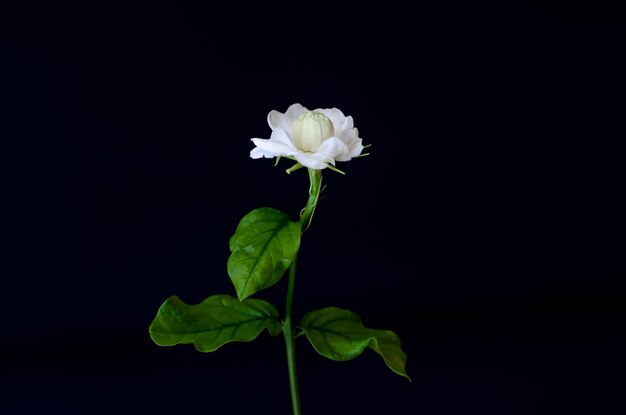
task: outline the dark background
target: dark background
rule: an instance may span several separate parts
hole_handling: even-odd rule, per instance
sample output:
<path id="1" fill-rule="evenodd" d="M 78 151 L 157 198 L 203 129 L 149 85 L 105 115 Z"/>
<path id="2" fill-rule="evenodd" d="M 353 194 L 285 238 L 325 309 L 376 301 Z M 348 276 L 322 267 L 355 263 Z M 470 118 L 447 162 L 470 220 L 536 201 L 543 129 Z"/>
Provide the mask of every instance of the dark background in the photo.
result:
<path id="1" fill-rule="evenodd" d="M 403 340 L 413 384 L 391 373 L 371 350 L 352 362 L 334 363 L 317 356 L 303 339 L 299 344 L 299 368 L 305 414 L 388 413 L 443 414 L 622 414 L 626 410 L 624 248 L 624 88 L 625 19 L 620 11 L 597 3 L 552 2 L 491 4 L 453 2 L 407 7 L 387 3 L 347 7 L 331 2 L 245 4 L 178 1 L 23 5 L 2 11 L 0 85 L 1 250 L 0 255 L 0 411 L 4 413 L 251 413 L 288 414 L 290 409 L 283 341 L 264 334 L 252 344 L 230 344 L 213 354 L 201 354 L 188 347 L 159 348 L 149 340 L 147 328 L 161 302 L 172 293 L 193 304 L 215 293 L 235 293 L 226 273 L 228 240 L 241 216 L 256 207 L 272 206 L 296 215 L 308 196 L 306 171 L 285 175 L 289 163 L 249 159 L 250 137 L 270 137 L 265 115 L 298 102 L 310 108 L 337 107 L 353 117 L 372 155 L 341 165 L 347 176 L 325 171 L 326 195 L 303 242 L 296 294 L 296 315 L 328 304 L 354 309 L 370 327 L 394 329 Z M 286 280 L 259 295 L 282 308 Z"/>

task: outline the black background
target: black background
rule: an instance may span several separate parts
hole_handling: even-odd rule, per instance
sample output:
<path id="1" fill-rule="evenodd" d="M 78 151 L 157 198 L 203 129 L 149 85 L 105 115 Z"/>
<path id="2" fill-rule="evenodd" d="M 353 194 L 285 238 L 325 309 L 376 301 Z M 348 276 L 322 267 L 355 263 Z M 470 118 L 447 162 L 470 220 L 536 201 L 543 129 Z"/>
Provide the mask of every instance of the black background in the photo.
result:
<path id="1" fill-rule="evenodd" d="M 305 341 L 299 342 L 299 368 L 305 414 L 328 413 L 503 414 L 624 413 L 625 240 L 623 223 L 625 27 L 620 10 L 568 2 L 481 4 L 462 2 L 401 6 L 392 3 L 346 6 L 330 2 L 255 4 L 163 1 L 33 5 L 3 11 L 0 78 L 1 274 L 0 410 L 4 413 L 224 413 L 288 414 L 290 409 L 283 341 L 264 334 L 252 344 L 230 344 L 213 354 L 201 354 L 188 347 L 159 348 L 149 340 L 147 328 L 161 302 L 172 293 L 193 304 L 214 293 L 234 293 L 226 272 L 228 240 L 241 216 L 256 207 L 272 206 L 296 215 L 308 196 L 306 171 L 285 175 L 289 163 L 249 159 L 250 137 L 270 137 L 265 115 L 298 101 L 309 108 L 337 107 L 353 117 L 372 155 L 339 165 L 347 176 L 325 171 L 326 195 L 303 242 L 296 294 L 296 315 L 329 304 L 357 310 L 367 326 L 394 329 L 403 340 L 413 384 L 391 373 L 372 351 L 348 363 L 334 363 L 317 356 Z M 283 282 L 259 295 L 282 307 L 286 286 Z"/>

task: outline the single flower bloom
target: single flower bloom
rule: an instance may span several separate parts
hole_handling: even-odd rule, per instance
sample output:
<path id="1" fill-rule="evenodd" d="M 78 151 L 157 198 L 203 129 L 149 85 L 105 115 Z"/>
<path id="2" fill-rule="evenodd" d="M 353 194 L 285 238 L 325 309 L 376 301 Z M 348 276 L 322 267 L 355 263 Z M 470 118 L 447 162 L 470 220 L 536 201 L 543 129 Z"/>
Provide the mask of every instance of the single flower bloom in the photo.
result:
<path id="1" fill-rule="evenodd" d="M 363 149 L 362 139 L 358 137 L 358 131 L 354 126 L 353 117 L 344 115 L 338 108 L 309 110 L 297 103 L 290 106 L 284 114 L 274 110 L 268 114 L 268 123 L 272 131 L 270 139 L 251 138 L 256 147 L 250 152 L 250 157 L 255 159 L 262 158 L 287 157 L 293 159 L 303 166 L 317 170 L 326 169 L 330 164 L 334 167 L 336 161 L 348 161 L 360 155 Z"/>

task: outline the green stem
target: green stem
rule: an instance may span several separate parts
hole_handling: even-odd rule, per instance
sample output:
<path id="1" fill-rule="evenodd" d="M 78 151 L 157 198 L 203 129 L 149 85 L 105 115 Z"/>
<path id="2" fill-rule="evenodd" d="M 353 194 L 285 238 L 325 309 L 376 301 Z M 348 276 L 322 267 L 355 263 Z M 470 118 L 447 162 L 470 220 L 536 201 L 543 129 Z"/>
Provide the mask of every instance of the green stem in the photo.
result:
<path id="1" fill-rule="evenodd" d="M 293 325 L 291 320 L 292 316 L 292 310 L 293 296 L 295 281 L 297 257 L 293 259 L 290 267 L 286 306 L 285 319 L 283 323 L 283 332 L 285 340 L 288 366 L 290 389 L 293 412 L 294 415 L 301 415 L 301 410 L 298 383 L 295 356 L 295 337 L 293 331 Z"/>
<path id="2" fill-rule="evenodd" d="M 290 264 L 288 286 L 286 302 L 285 317 L 283 324 L 283 332 L 285 340 L 292 405 L 294 415 L 301 415 L 301 409 L 298 384 L 296 367 L 295 350 L 295 343 L 294 326 L 292 322 L 292 313 L 297 261 L 297 255 Z M 309 169 L 309 177 L 310 181 L 309 196 L 306 207 L 302 211 L 300 219 L 300 223 L 302 227 L 302 234 L 307 229 L 311 222 L 319 197 L 321 186 L 322 178 L 320 170 Z"/>
<path id="3" fill-rule="evenodd" d="M 310 182 L 309 194 L 309 198 L 306 206 L 301 214 L 300 222 L 302 226 L 302 234 L 307 229 L 310 224 L 314 212 L 317 205 L 318 200 L 321 188 L 322 178 L 321 170 L 308 169 Z"/>

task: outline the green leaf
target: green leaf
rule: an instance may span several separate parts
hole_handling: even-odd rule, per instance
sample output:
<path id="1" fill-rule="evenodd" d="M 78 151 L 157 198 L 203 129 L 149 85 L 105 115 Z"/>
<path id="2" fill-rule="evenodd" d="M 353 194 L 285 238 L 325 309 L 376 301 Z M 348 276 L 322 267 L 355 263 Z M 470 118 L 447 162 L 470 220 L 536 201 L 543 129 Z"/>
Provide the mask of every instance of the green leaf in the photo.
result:
<path id="1" fill-rule="evenodd" d="M 282 331 L 277 310 L 269 303 L 263 300 L 253 299 L 242 301 L 228 295 L 214 295 L 195 305 L 187 305 L 177 296 L 171 296 L 161 305 L 155 318 L 149 328 L 150 336 L 155 343 L 161 346 L 194 343 L 196 349 L 202 352 L 211 352 L 229 342 L 236 341 L 245 342 L 253 340 L 266 328 L 274 337 Z"/>
<path id="2" fill-rule="evenodd" d="M 277 283 L 290 265 L 299 249 L 301 232 L 301 225 L 297 222 L 291 221 L 288 215 L 280 211 L 270 208 L 260 208 L 253 211 L 243 217 L 230 241 L 230 249 L 232 253 L 228 261 L 227 269 L 240 300 L 244 299 L 263 289 L 267 288 Z"/>
<path id="3" fill-rule="evenodd" d="M 351 360 L 360 355 L 368 346 L 381 356 L 386 364 L 393 372 L 410 380 L 405 370 L 407 355 L 402 351 L 399 337 L 393 331 L 369 329 L 363 326 L 359 317 L 356 313 L 348 310 L 334 307 L 329 307 L 307 313 L 303 318 L 301 327 L 309 340 L 318 353 L 332 360 L 339 361 Z"/>

